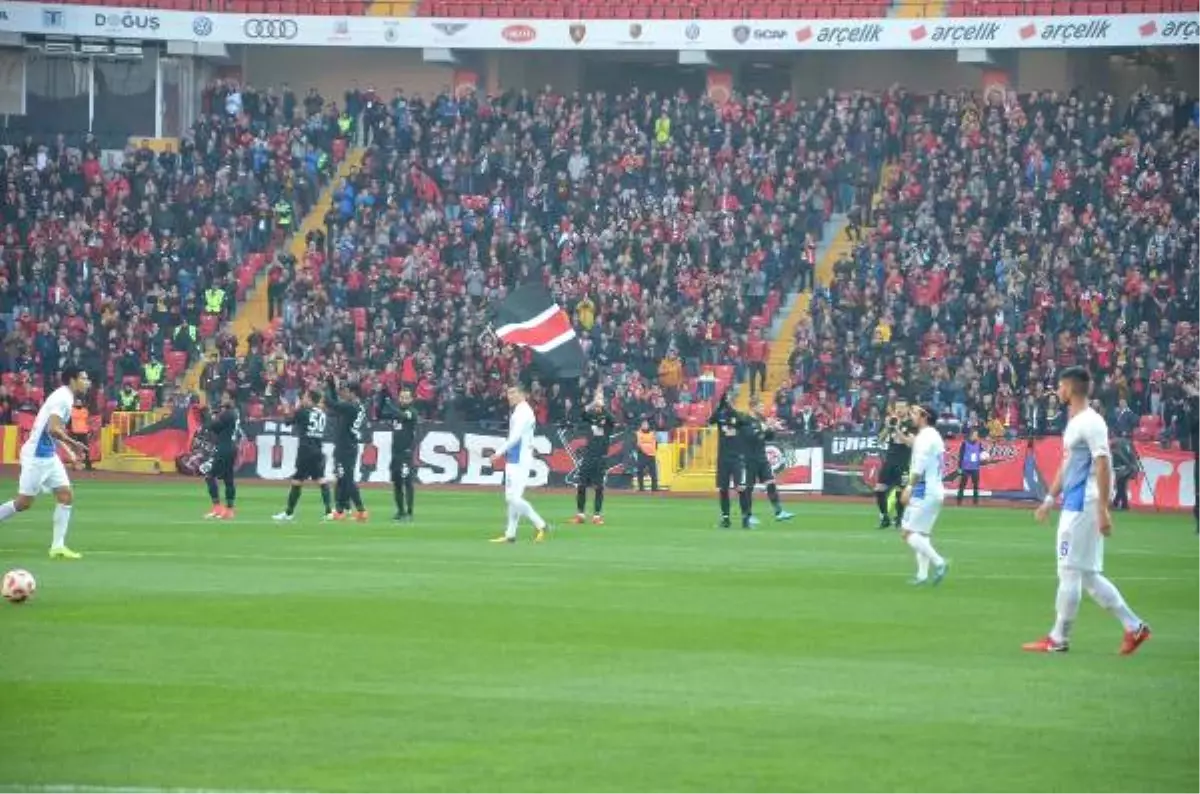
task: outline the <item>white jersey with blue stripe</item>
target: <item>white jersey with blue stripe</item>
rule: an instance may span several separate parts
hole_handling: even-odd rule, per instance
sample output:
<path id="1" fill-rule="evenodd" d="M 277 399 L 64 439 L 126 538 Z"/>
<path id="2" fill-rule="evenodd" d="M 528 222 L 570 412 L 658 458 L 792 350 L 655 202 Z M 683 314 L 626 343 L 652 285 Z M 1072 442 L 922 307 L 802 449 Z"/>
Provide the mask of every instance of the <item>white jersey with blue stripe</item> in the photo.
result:
<path id="1" fill-rule="evenodd" d="M 911 466 L 909 475 L 913 499 L 943 499 L 945 493 L 942 472 L 945 450 L 943 439 L 934 427 L 925 427 L 919 431 L 913 442 Z"/>
<path id="2" fill-rule="evenodd" d="M 536 428 L 536 418 L 532 409 L 528 402 L 523 401 L 514 407 L 510 419 L 510 428 L 508 437 L 502 451 L 508 464 L 517 466 L 523 470 L 527 470 L 532 462 L 534 436 Z"/>
<path id="3" fill-rule="evenodd" d="M 58 388 L 47 397 L 40 408 L 30 431 L 30 435 L 21 448 L 20 455 L 23 460 L 32 459 L 48 459 L 56 457 L 57 451 L 56 442 L 49 432 L 50 417 L 57 414 L 65 427 L 68 423 L 75 399 L 72 390 L 65 385 Z"/>
<path id="4" fill-rule="evenodd" d="M 1094 463 L 1097 457 L 1110 457 L 1107 425 L 1103 418 L 1089 407 L 1080 411 L 1068 421 L 1063 437 L 1064 458 L 1062 480 L 1062 509 L 1069 511 L 1082 511 L 1085 502 L 1097 500 L 1099 494 Z"/>

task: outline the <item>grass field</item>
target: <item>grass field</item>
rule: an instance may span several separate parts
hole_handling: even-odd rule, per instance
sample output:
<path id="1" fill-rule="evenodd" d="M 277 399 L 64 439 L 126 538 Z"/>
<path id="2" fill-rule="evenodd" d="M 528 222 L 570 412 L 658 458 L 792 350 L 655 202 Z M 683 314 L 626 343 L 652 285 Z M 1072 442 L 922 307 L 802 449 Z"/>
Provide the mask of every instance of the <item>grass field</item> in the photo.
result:
<path id="1" fill-rule="evenodd" d="M 498 492 L 420 492 L 416 526 L 393 526 L 382 490 L 366 493 L 377 518 L 366 526 L 319 524 L 316 493 L 305 493 L 298 524 L 278 528 L 267 517 L 281 507 L 285 488 L 244 487 L 237 522 L 217 526 L 198 519 L 206 507 L 199 482 L 137 485 L 80 483 L 70 544 L 87 559 L 52 565 L 46 558 L 50 506 L 44 503 L 0 528 L 0 561 L 34 571 L 41 589 L 30 605 L 0 608 L 0 788 L 154 788 L 238 790 L 518 790 L 1195 791 L 1199 789 L 1197 543 L 1189 516 L 1120 515 L 1107 569 L 1133 605 L 1155 628 L 1155 636 L 1135 657 L 1118 657 L 1119 625 L 1091 602 L 1084 603 L 1070 655 L 1022 655 L 1018 645 L 1047 631 L 1055 589 L 1052 532 L 1012 509 L 947 509 L 935 538 L 954 566 L 941 589 L 910 589 L 911 556 L 892 532 L 875 531 L 872 507 L 793 499 L 797 520 L 751 532 L 714 530 L 711 501 L 610 496 L 607 527 L 562 528 L 547 544 L 492 545 L 503 510 Z M 570 515 L 570 497 L 534 494 L 545 515 Z"/>

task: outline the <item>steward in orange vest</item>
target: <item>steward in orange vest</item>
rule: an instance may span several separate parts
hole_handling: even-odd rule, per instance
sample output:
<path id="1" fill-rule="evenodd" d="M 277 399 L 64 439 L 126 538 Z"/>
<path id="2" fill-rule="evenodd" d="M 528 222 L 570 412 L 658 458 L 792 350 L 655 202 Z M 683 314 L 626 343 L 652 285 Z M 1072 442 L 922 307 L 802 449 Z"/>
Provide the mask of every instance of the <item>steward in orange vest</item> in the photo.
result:
<path id="1" fill-rule="evenodd" d="M 658 475 L 656 455 L 657 449 L 657 435 L 650 429 L 649 420 L 643 420 L 636 434 L 637 454 L 637 478 L 639 491 L 645 491 L 645 475 L 649 473 L 652 491 L 658 492 Z"/>

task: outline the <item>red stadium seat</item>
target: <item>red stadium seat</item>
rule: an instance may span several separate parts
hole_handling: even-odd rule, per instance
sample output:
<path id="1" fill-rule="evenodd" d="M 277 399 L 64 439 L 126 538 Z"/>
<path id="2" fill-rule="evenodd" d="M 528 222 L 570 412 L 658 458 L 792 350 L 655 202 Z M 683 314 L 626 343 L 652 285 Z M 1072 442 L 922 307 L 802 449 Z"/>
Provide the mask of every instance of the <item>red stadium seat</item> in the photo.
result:
<path id="1" fill-rule="evenodd" d="M 139 410 L 143 412 L 148 412 L 154 410 L 156 399 L 156 392 L 152 389 L 142 389 L 138 391 L 139 403 Z"/>

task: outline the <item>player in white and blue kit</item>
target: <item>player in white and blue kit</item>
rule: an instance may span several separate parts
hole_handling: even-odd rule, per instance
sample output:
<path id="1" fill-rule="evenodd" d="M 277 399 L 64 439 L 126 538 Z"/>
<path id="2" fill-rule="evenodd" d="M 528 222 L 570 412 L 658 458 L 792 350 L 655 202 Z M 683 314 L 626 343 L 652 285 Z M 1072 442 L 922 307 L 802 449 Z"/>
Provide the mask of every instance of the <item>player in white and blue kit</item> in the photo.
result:
<path id="1" fill-rule="evenodd" d="M 510 418 L 510 430 L 505 443 L 492 458 L 493 466 L 499 466 L 502 460 L 505 464 L 505 496 L 507 508 L 507 523 L 505 533 L 491 541 L 498 543 L 515 543 L 519 521 L 523 517 L 528 518 L 535 527 L 535 541 L 543 541 L 546 537 L 547 524 L 523 496 L 526 487 L 533 458 L 533 444 L 536 425 L 536 417 L 526 398 L 526 391 L 520 384 L 508 387 L 507 395 L 512 411 Z"/>
<path id="2" fill-rule="evenodd" d="M 945 495 L 942 473 L 945 450 L 943 439 L 933 425 L 936 415 L 931 408 L 916 405 L 912 409 L 912 418 L 918 430 L 913 441 L 908 484 L 900 497 L 905 507 L 900 529 L 902 537 L 913 551 L 917 562 L 917 576 L 910 582 L 915 585 L 922 585 L 930 581 L 936 586 L 944 579 L 948 571 L 948 564 L 932 545 L 931 534 L 942 507 Z"/>
<path id="3" fill-rule="evenodd" d="M 1131 654 L 1152 635 L 1150 629 L 1128 606 L 1117 587 L 1103 575 L 1104 539 L 1111 531 L 1111 468 L 1107 426 L 1103 418 L 1088 405 L 1091 377 L 1083 367 L 1071 367 L 1061 371 L 1058 389 L 1059 400 L 1068 407 L 1069 419 L 1063 435 L 1063 461 L 1046 497 L 1034 514 L 1038 521 L 1044 521 L 1061 493 L 1062 501 L 1056 541 L 1059 585 L 1056 600 L 1056 620 L 1048 636 L 1022 646 L 1025 651 L 1051 653 L 1068 651 L 1070 635 L 1084 590 L 1124 625 L 1124 636 L 1120 651 L 1124 655 Z"/>
<path id="4" fill-rule="evenodd" d="M 91 385 L 88 373 L 79 367 L 67 366 L 61 374 L 62 385 L 47 397 L 38 411 L 29 436 L 20 451 L 20 473 L 17 498 L 0 505 L 0 522 L 30 508 L 41 493 L 48 491 L 54 494 L 57 503 L 52 518 L 52 544 L 49 552 L 51 559 L 79 559 L 82 555 L 70 550 L 65 544 L 73 503 L 73 492 L 65 466 L 59 456 L 59 444 L 70 462 L 74 463 L 80 455 L 86 454 L 86 447 L 71 437 L 67 429 L 71 411 L 77 399 L 85 397 Z"/>

